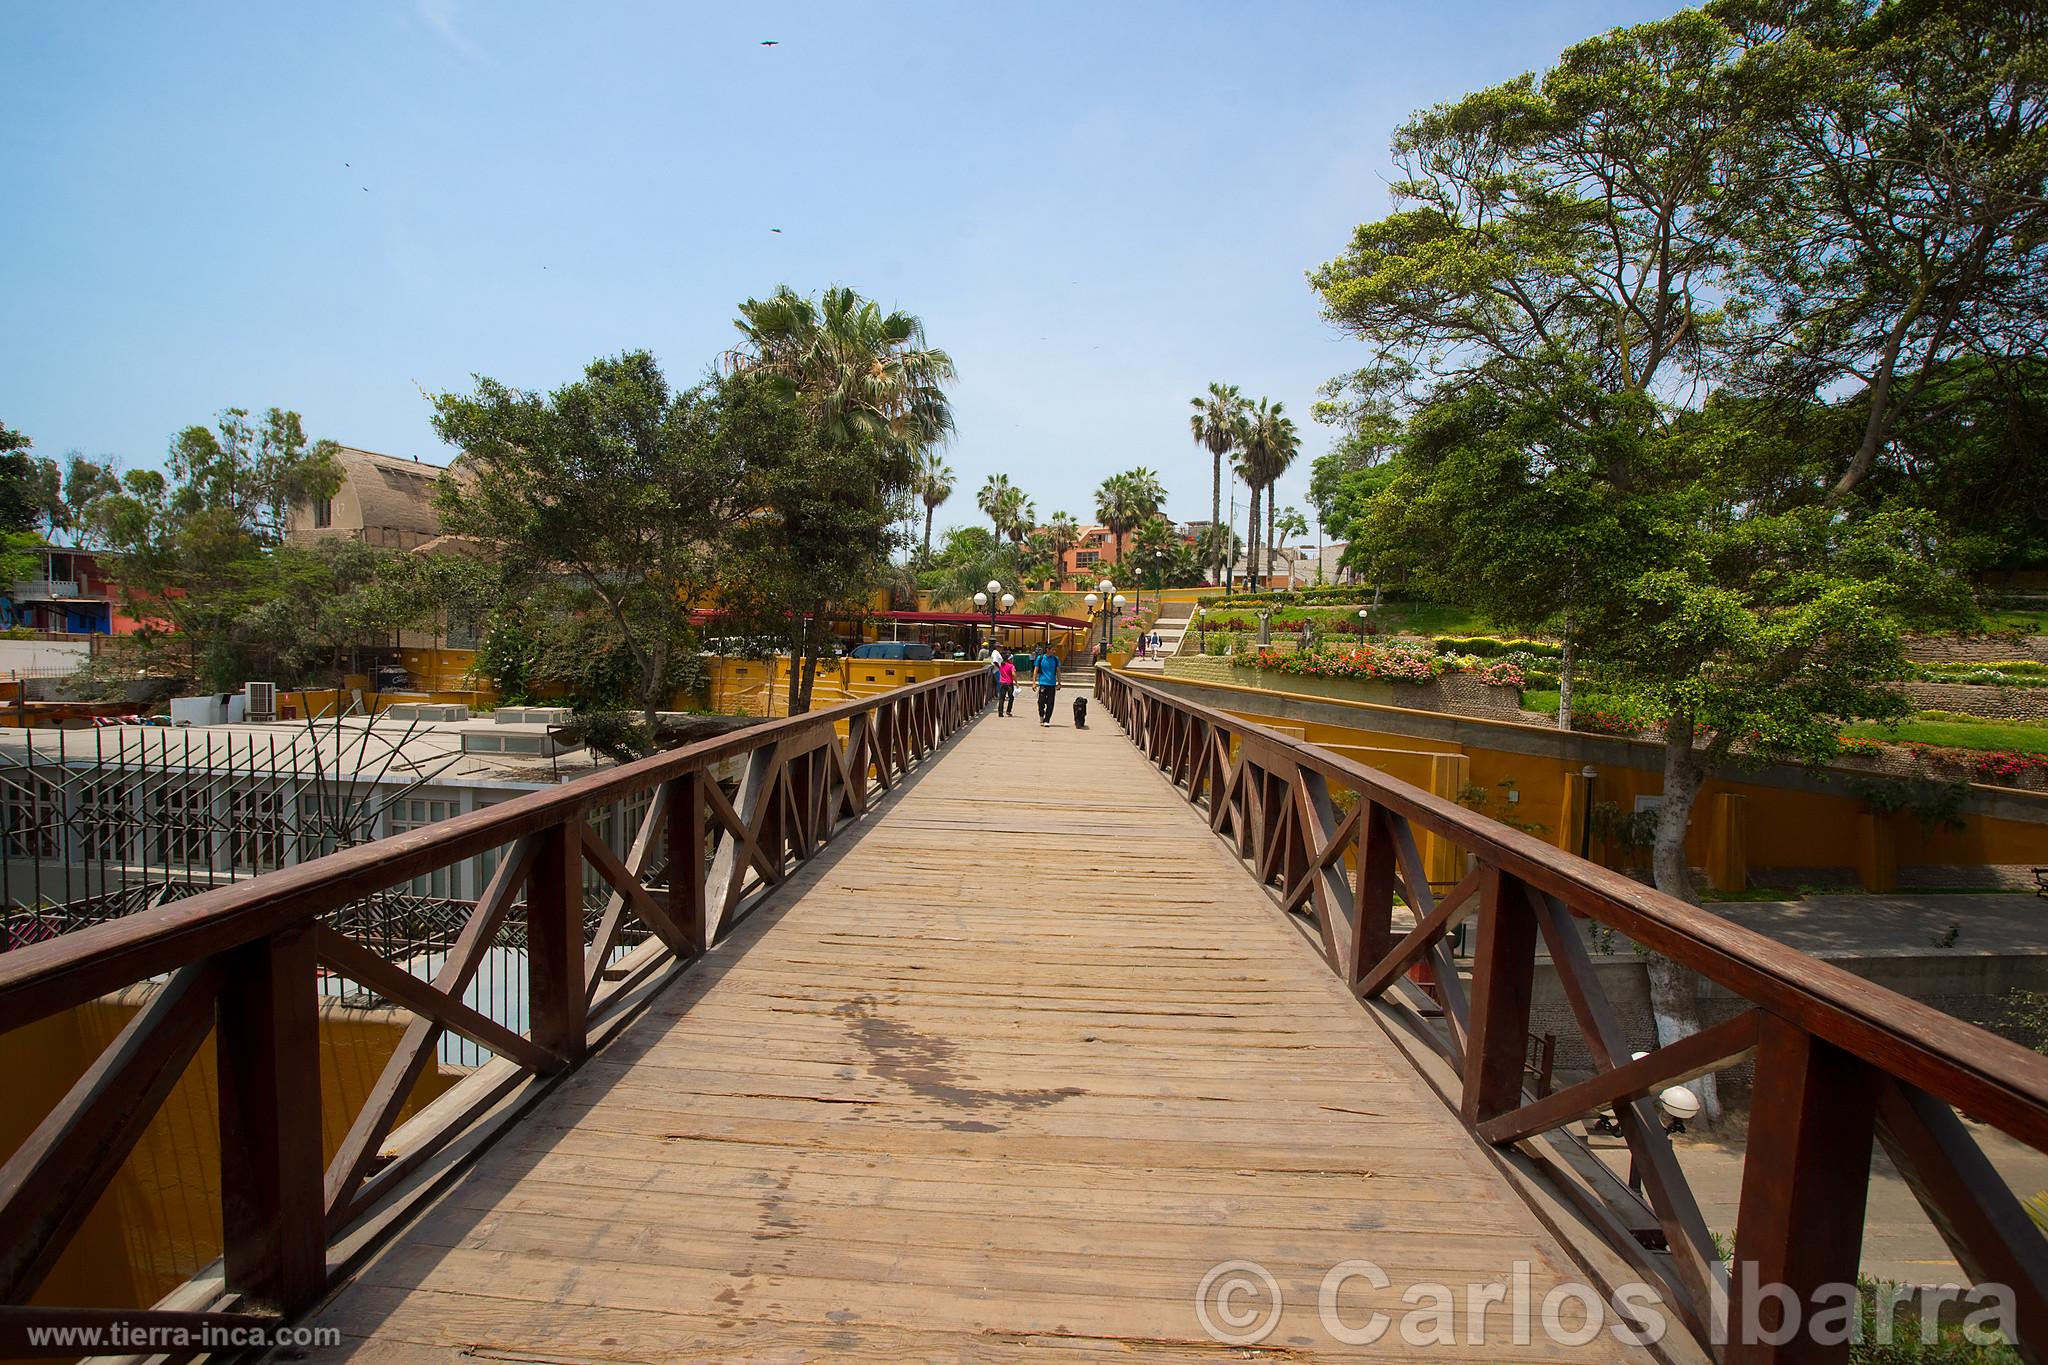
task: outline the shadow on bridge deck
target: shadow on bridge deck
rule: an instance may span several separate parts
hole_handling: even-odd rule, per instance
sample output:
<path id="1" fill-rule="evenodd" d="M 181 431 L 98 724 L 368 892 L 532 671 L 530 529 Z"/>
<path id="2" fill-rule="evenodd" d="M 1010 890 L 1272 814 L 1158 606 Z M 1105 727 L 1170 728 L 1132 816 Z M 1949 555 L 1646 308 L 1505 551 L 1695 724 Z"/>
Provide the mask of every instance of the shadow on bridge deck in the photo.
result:
<path id="1" fill-rule="evenodd" d="M 1221 1354 L 1196 1311 L 1197 1286 L 1218 1262 L 1254 1260 L 1273 1276 L 1286 1305 L 1263 1347 L 1273 1355 L 1401 1352 L 1402 1290 L 1415 1283 L 1507 1282 L 1524 1262 L 1534 1300 L 1578 1272 L 1468 1134 L 1198 817 L 1105 718 L 1090 732 L 1040 728 L 1028 714 L 983 718 L 851 836 L 797 872 L 781 895 L 522 1121 L 310 1320 L 342 1331 L 345 1343 L 311 1358 L 693 1359 L 828 1358 L 1204 1358 Z M 1337 1296 L 1344 1324 L 1386 1310 L 1398 1323 L 1376 1346 L 1342 1346 L 1318 1315 L 1318 1289 L 1332 1265 L 1370 1259 L 1391 1285 L 1351 1277 Z M 1421 1347 L 1439 1358 L 1506 1359 L 1562 1354 L 1542 1337 L 1518 1347 L 1498 1306 L 1479 1345 L 1456 1318 L 1457 1346 Z M 1605 1359 L 1625 1349 L 1605 1333 L 1574 1356 Z"/>

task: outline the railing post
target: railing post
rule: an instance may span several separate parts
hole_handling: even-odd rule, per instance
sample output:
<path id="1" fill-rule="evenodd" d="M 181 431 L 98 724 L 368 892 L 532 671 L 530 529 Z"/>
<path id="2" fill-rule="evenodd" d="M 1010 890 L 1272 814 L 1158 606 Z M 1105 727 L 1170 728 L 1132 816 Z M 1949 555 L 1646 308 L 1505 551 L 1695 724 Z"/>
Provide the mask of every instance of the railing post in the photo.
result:
<path id="1" fill-rule="evenodd" d="M 696 770 L 670 782 L 666 805 L 669 895 L 669 908 L 694 952 L 700 954 L 707 950 L 707 899 L 705 843 L 706 835 L 703 786 L 705 774 Z"/>
<path id="2" fill-rule="evenodd" d="M 537 833 L 534 865 L 527 888 L 527 957 L 529 1033 L 533 1041 L 573 1065 L 586 1051 L 586 1029 L 582 898 L 580 814 Z"/>
<path id="3" fill-rule="evenodd" d="M 222 1171 L 223 1265 L 226 1288 L 274 1304 L 289 1315 L 310 1306 L 325 1293 L 325 1217 L 317 985 L 313 925 L 308 921 L 225 953 L 215 1028 Z"/>
<path id="4" fill-rule="evenodd" d="M 1853 1314 L 1880 1078 L 1870 1065 L 1768 1012 L 1761 1025 L 1739 1207 L 1725 1365 L 1755 1365 L 1779 1361 L 1840 1361 L 1848 1358 L 1847 1338 L 1829 1346 L 1816 1341 L 1809 1329 L 1816 1310 L 1841 1316 L 1845 1291 Z M 1816 1300 L 1817 1290 L 1838 1287 Z"/>
<path id="5" fill-rule="evenodd" d="M 1370 970 L 1393 949 L 1392 908 L 1398 856 L 1393 831 L 1382 808 L 1362 795 L 1358 798 L 1366 805 L 1359 817 L 1355 889 L 1353 897 L 1355 925 L 1346 984 L 1355 991 Z"/>
<path id="6" fill-rule="evenodd" d="M 1466 1121 L 1474 1124 L 1520 1106 L 1523 1075 L 1539 925 L 1522 882 L 1490 865 L 1481 868 L 1479 928 L 1474 964 L 1474 984 L 1461 1111 Z"/>

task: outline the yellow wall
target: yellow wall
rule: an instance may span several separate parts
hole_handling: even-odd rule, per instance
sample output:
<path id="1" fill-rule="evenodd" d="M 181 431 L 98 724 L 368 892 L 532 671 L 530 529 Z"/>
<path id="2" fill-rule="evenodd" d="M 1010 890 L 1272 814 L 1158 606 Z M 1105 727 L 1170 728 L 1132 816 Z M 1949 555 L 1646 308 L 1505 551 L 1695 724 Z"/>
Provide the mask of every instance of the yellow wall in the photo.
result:
<path id="1" fill-rule="evenodd" d="M 218 1256 L 221 1243 L 217 1077 L 213 1040 L 209 1037 L 32 1301 L 65 1306 L 142 1307 L 154 1302 Z M 132 1017 L 147 995 L 135 990 L 91 1002 L 0 1036 L 8 1103 L 0 1109 L 0 1152 L 13 1153 Z M 393 1010 L 356 1010 L 329 1003 L 322 1011 L 320 1056 L 325 1152 L 331 1158 L 391 1055 L 410 1016 Z M 461 1073 L 430 1070 L 414 1088 L 400 1121 L 460 1080 Z"/>
<path id="2" fill-rule="evenodd" d="M 1883 889 L 1886 866 L 2040 864 L 2048 855 L 2048 824 L 1982 814 L 1965 815 L 1963 829 L 1924 829 L 1910 813 L 1873 819 L 1855 796 L 1733 779 L 1716 779 L 1704 784 L 1688 839 L 1688 856 L 1724 889 L 1736 889 L 1738 872 L 1756 868 L 1862 868 L 1873 889 Z M 1576 853 L 1587 807 L 1609 801 L 1625 812 L 1634 810 L 1636 797 L 1662 794 L 1661 747 L 1652 743 L 1574 735 L 1575 748 L 1596 754 L 1590 794 L 1579 775 L 1587 760 L 1404 733 L 1374 718 L 1394 715 L 1456 721 L 1465 736 L 1535 731 L 1549 738 L 1556 733 L 1543 727 L 1316 698 L 1300 699 L 1356 716 L 1355 723 L 1341 725 L 1288 715 L 1280 722 L 1309 740 L 1425 788 L 1419 754 L 1464 754 L 1471 784 L 1486 792 L 1485 814 L 1543 826 L 1535 835 Z M 1258 722 L 1278 713 L 1281 694 L 1202 683 L 1202 687 L 1234 697 L 1229 713 Z M 2048 808 L 2048 797 L 1979 786 L 1978 791 Z M 1588 852 L 1601 861 L 1625 862 L 1622 850 L 1603 850 L 1595 838 Z M 1512 782 L 1519 799 L 1509 806 L 1502 782 Z M 1627 766 L 1624 757 L 1646 766 Z"/>
<path id="3" fill-rule="evenodd" d="M 820 668 L 813 683 L 813 709 L 852 699 L 869 696 L 898 687 L 986 667 L 980 660 L 891 660 L 847 658 Z M 772 659 L 718 659 L 713 661 L 708 699 L 711 710 L 723 714 L 769 716 L 788 715 L 789 658 L 779 655 Z"/>

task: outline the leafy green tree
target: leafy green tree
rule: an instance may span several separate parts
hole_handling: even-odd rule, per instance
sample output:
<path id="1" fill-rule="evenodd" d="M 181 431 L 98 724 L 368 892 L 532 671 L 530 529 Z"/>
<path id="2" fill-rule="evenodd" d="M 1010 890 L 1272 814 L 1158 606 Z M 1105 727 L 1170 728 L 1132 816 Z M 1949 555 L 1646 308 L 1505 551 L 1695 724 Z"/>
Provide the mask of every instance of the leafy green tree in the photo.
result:
<path id="1" fill-rule="evenodd" d="M 338 536 L 303 546 L 287 544 L 270 553 L 267 565 L 273 592 L 252 607 L 241 623 L 247 647 L 275 662 L 280 681 L 288 685 L 311 679 L 339 687 L 344 674 L 359 672 L 362 647 L 392 644 L 400 631 L 425 627 L 452 604 L 483 600 L 499 586 L 494 568 L 466 556 L 426 557 L 401 553 Z"/>
<path id="2" fill-rule="evenodd" d="M 248 676 L 254 659 L 246 619 L 279 591 L 269 554 L 282 540 L 285 511 L 296 501 L 331 495 L 340 484 L 336 442 L 308 440 L 298 413 L 272 407 L 254 422 L 246 409 L 228 409 L 213 428 L 191 425 L 173 437 L 165 473 L 148 469 L 127 471 L 115 489 L 102 469 L 82 481 L 96 490 L 75 516 L 84 534 L 123 556 L 121 578 L 130 609 L 139 617 L 169 626 L 168 639 L 151 626 L 144 641 L 160 645 L 169 663 L 191 673 L 206 690 L 226 691 Z"/>
<path id="3" fill-rule="evenodd" d="M 479 375 L 471 393 L 433 396 L 436 434 L 465 453 L 460 473 L 443 477 L 437 499 L 446 531 L 475 538 L 496 560 L 574 584 L 609 620 L 638 670 L 633 697 L 651 736 L 678 657 L 694 646 L 690 606 L 708 599 L 719 574 L 717 547 L 730 526 L 753 510 L 743 484 L 742 449 L 709 438 L 710 403 L 699 393 L 674 394 L 650 353 L 637 350 L 590 362 L 582 378 L 545 395 L 518 390 Z"/>
<path id="4" fill-rule="evenodd" d="M 888 433 L 821 433 L 806 413 L 743 374 L 720 382 L 713 393 L 713 443 L 740 456 L 747 514 L 736 519 L 725 537 L 718 599 L 729 620 L 750 633 L 780 633 L 788 643 L 791 662 L 788 701 L 792 715 L 810 709 L 818 660 L 832 644 L 831 623 L 865 610 L 865 597 L 884 575 L 897 541 L 885 484 L 898 453 Z"/>
<path id="5" fill-rule="evenodd" d="M 34 458 L 27 454 L 34 444 L 29 437 L 0 423 L 0 532 L 27 532 L 34 526 L 37 516 Z"/>
<path id="6" fill-rule="evenodd" d="M 1749 392 L 1817 399 L 1848 389 L 1856 392 L 1861 421 L 1845 430 L 1835 453 L 1833 497 L 1839 502 L 1873 473 L 1901 425 L 1926 401 L 1929 383 L 1997 379 L 1995 369 L 1951 364 L 1967 356 L 2039 356 L 2048 346 L 2048 102 L 2042 98 L 2041 52 L 2048 43 L 2048 18 L 2039 7 L 1986 1 L 1726 0 L 1709 8 L 1733 38 L 1735 96 L 1754 131 L 1745 141 L 1745 193 L 1725 201 L 1743 252 L 1730 295 L 1738 385 Z"/>
<path id="7" fill-rule="evenodd" d="M 1212 382 L 1206 397 L 1198 396 L 1189 401 L 1194 410 L 1190 417 L 1191 433 L 1196 443 L 1209 451 L 1212 457 L 1212 502 L 1210 527 L 1222 526 L 1222 488 L 1224 459 L 1242 445 L 1246 432 L 1246 416 L 1249 405 L 1236 387 Z M 1221 536 L 1210 536 L 1206 548 L 1213 577 L 1220 582 L 1228 560 L 1216 558 L 1225 544 Z"/>
<path id="8" fill-rule="evenodd" d="M 1902 625 L 1954 618 L 1953 562 L 1941 530 L 1926 513 L 1843 503 L 1864 477 L 1861 430 L 1894 430 L 1917 394 L 1886 380 L 1888 336 L 1927 338 L 1965 317 L 1997 314 L 2004 269 L 1941 274 L 1955 292 L 1926 312 L 1913 300 L 1929 276 L 1881 278 L 1865 242 L 1835 242 L 1817 271 L 1794 259 L 1824 238 L 1857 235 L 1843 203 L 1863 193 L 1803 127 L 1843 127 L 1844 90 L 1821 77 L 1849 60 L 1827 54 L 1835 20 L 1874 40 L 1868 21 L 1910 46 L 1916 24 L 1892 21 L 1916 6 L 1782 6 L 1780 27 L 1743 30 L 1696 10 L 1578 43 L 1551 68 L 1417 115 L 1396 134 L 1398 210 L 1356 230 L 1349 252 L 1314 273 L 1329 315 L 1418 376 L 1406 469 L 1367 508 L 1380 555 L 1394 554 L 1387 527 L 1423 528 L 1390 505 L 1415 496 L 1469 525 L 1407 549 L 1407 564 L 1477 597 L 1527 591 L 1524 610 L 1562 613 L 1568 638 L 1598 660 L 1603 681 L 1661 717 L 1666 751 L 1652 865 L 1661 890 L 1692 899 L 1682 846 L 1700 784 L 1725 761 L 1826 757 L 1841 717 L 1895 714 Z M 1650 967 L 1660 1035 L 1666 1042 L 1698 1025 L 1694 981 L 1659 958 Z M 2013 215 L 1971 203 L 2005 191 L 1959 186 L 1947 212 L 1996 238 Z M 1927 149 L 1970 129 L 1929 127 L 1886 145 Z M 1901 82 L 1884 119 L 1927 119 Z M 1937 39 L 1924 61 L 1980 60 Z M 1790 71 L 1820 61 L 1806 95 Z"/>

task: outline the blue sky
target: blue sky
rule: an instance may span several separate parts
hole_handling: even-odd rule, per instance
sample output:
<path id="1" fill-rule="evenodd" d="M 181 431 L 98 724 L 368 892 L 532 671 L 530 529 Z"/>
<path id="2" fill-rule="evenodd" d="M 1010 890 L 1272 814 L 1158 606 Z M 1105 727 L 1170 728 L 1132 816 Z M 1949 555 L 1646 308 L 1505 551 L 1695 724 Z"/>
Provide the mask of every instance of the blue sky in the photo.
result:
<path id="1" fill-rule="evenodd" d="M 172 431 L 226 406 L 298 408 L 316 437 L 444 462 L 420 392 L 463 386 L 473 371 L 539 389 L 570 379 L 593 355 L 646 346 L 685 384 L 731 344 L 734 303 L 785 282 L 808 292 L 838 281 L 917 314 L 958 363 L 956 493 L 939 524 L 978 521 L 971 493 L 990 472 L 1007 472 L 1046 514 L 1087 513 L 1104 474 L 1143 463 L 1162 472 L 1176 518 L 1207 515 L 1209 463 L 1187 435 L 1187 399 L 1215 378 L 1282 400 L 1304 425 L 1305 456 L 1281 486 L 1281 504 L 1304 504 L 1308 460 L 1332 439 L 1306 419 L 1320 381 L 1360 363 L 1362 349 L 1321 322 L 1303 272 L 1340 251 L 1352 225 L 1387 211 L 1388 134 L 1408 112 L 1542 65 L 1578 37 L 1672 10 L 1672 3 L 848 4 L 522 4 L 419 0 L 387 5 L 12 5 L 0 11 L 8 110 L 0 125 L 0 420 L 31 435 L 40 453 L 114 454 L 128 467 L 159 462 Z"/>

